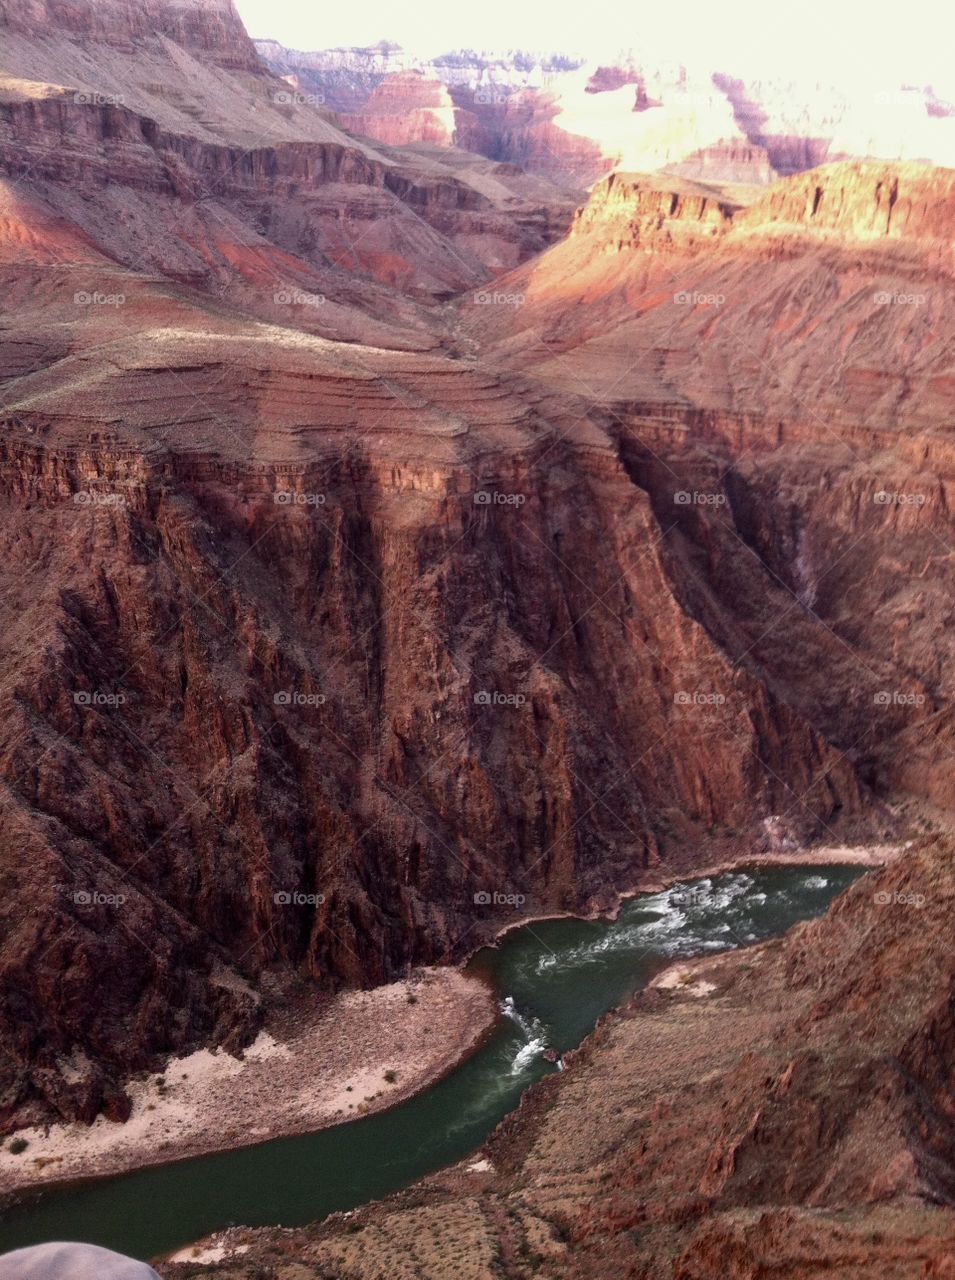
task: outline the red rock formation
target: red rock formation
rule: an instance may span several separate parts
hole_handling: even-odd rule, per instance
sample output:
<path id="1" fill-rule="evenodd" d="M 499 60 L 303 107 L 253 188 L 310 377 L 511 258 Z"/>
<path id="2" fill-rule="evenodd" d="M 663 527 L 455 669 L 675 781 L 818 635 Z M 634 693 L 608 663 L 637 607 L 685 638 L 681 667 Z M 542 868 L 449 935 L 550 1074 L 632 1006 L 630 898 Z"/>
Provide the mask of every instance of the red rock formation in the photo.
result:
<path id="1" fill-rule="evenodd" d="M 951 317 L 955 301 L 951 233 L 955 174 L 923 167 L 850 164 L 791 178 L 742 211 L 685 185 L 616 176 L 598 187 L 565 242 L 498 286 L 526 299 L 520 308 L 462 309 L 469 331 L 496 343 L 499 356 L 568 391 L 586 385 L 616 416 L 623 453 L 636 481 L 653 493 L 659 520 L 675 513 L 674 581 L 694 564 L 704 577 L 684 599 L 722 645 L 760 661 L 824 730 L 885 790 L 913 791 L 942 806 L 951 784 L 949 675 L 952 658 L 941 621 L 951 589 L 947 492 L 955 467 L 946 432 L 952 409 Z M 711 492 L 719 477 L 731 477 L 728 505 L 674 512 L 676 493 Z M 917 599 L 910 598 L 906 581 L 920 582 Z"/>
<path id="2" fill-rule="evenodd" d="M 223 256 L 270 259 L 273 281 L 280 291 L 290 272 L 310 280 L 313 292 L 321 292 L 314 269 L 333 267 L 433 297 L 478 284 L 492 271 L 513 266 L 559 232 L 567 199 L 480 159 L 443 166 L 437 158 L 377 150 L 342 132 L 304 98 L 257 64 L 251 44 L 231 41 L 229 21 L 238 22 L 229 4 L 158 6 L 166 26 L 134 6 L 119 6 L 106 36 L 88 4 L 70 11 L 76 33 L 87 33 L 86 58 L 79 58 L 77 42 L 61 33 L 42 39 L 31 25 L 38 15 L 22 0 L 0 13 L 6 76 L 0 120 L 0 173 L 16 180 L 30 175 L 30 191 L 120 262 L 152 267 L 200 284 L 209 285 Z M 203 73 L 201 61 L 219 48 L 223 67 L 214 78 Z M 169 45 L 166 30 L 184 43 Z"/>
<path id="3" fill-rule="evenodd" d="M 350 131 L 390 145 L 401 145 L 418 142 L 447 146 L 453 145 L 458 129 L 468 129 L 467 123 L 459 120 L 459 114 L 448 91 L 440 81 L 426 79 L 422 73 L 410 72 L 386 77 L 380 82 L 357 114 L 338 114 L 343 126 Z"/>
<path id="4" fill-rule="evenodd" d="M 67 0 L 0 0 L 0 28 L 30 36 L 67 37 L 72 40 L 96 41 L 124 50 L 133 50 L 138 42 L 160 35 L 202 54 L 204 58 L 224 68 L 261 74 L 262 64 L 236 10 L 233 0 L 98 0 L 94 3 L 72 3 Z"/>
<path id="5" fill-rule="evenodd" d="M 772 228 L 805 207 L 805 192 L 770 198 L 761 220 L 698 184 L 672 179 L 664 190 L 620 176 L 603 183 L 564 247 L 484 290 L 490 267 L 512 267 L 553 235 L 561 206 L 511 168 L 425 147 L 394 152 L 354 140 L 263 72 L 219 71 L 215 96 L 181 70 L 201 51 L 191 18 L 178 45 L 133 31 L 99 43 L 72 93 L 76 47 L 12 29 L 3 55 L 25 71 L 5 92 L 0 161 L 7 178 L 0 476 L 6 640 L 0 652 L 0 861 L 7 927 L 0 944 L 0 1119 L 122 1112 L 124 1073 L 203 1041 L 239 1045 L 257 1024 L 258 1006 L 229 975 L 302 974 L 325 986 L 380 982 L 416 963 L 457 958 L 503 923 L 476 910 L 475 893 L 491 886 L 522 893 L 537 912 L 604 904 L 662 859 L 682 865 L 754 843 L 773 814 L 801 838 L 891 823 L 869 800 L 880 768 L 899 779 L 896 725 L 818 682 L 836 642 L 873 653 L 884 688 L 921 691 L 898 649 L 850 632 L 818 559 L 831 528 L 801 530 L 800 513 L 848 520 L 862 483 L 847 475 L 837 504 L 807 502 L 795 471 L 774 491 L 770 469 L 748 475 L 733 447 L 806 427 L 770 380 L 738 361 L 706 301 L 690 304 L 626 357 L 599 345 L 660 312 L 665 290 L 748 285 L 747 333 L 772 357 L 790 337 L 793 246 Z M 841 385 L 821 362 L 849 426 L 861 432 L 859 404 L 887 413 L 860 363 L 848 361 Z M 605 405 L 580 398 L 537 353 L 542 340 L 568 362 L 585 350 Z M 785 574 L 819 611 L 798 624 L 806 647 L 786 647 L 768 624 L 786 616 Z M 457 312 L 422 304 L 465 288 L 472 331 L 507 342 L 478 360 Z M 838 347 L 844 312 L 824 313 L 810 355 Z M 878 580 L 863 590 L 863 563 L 850 560 L 866 609 L 891 578 L 889 545 Z M 925 555 L 922 527 L 895 508 L 879 514 L 913 533 L 905 555 Z M 768 262 L 781 271 L 778 304 L 753 287 Z M 947 655 L 928 623 L 920 644 L 943 676 Z M 669 475 L 656 470 L 648 439 L 667 439 Z M 926 346 L 925 369 L 944 380 L 945 356 Z M 928 393 L 911 395 L 910 423 L 932 407 Z M 859 764 L 849 732 L 858 727 L 872 737 Z M 905 215 L 919 243 L 932 213 Z M 737 571 L 739 544 L 766 562 Z M 803 273 L 831 289 L 811 255 Z M 861 197 L 850 218 L 871 233 Z M 704 452 L 683 450 L 691 428 Z"/>
<path id="6" fill-rule="evenodd" d="M 581 904 L 630 879 L 704 829 L 740 828 L 801 798 L 793 816 L 807 831 L 859 807 L 856 778 L 806 722 L 747 672 L 734 670 L 677 602 L 655 550 L 660 531 L 645 492 L 630 480 L 605 435 L 579 411 L 470 366 L 361 348 L 336 353 L 316 338 L 156 331 L 67 357 L 6 387 L 6 599 L 30 646 L 7 645 L 8 698 L 2 754 L 10 838 L 5 864 L 30 904 L 7 952 L 4 1014 L 18 1029 L 3 1039 L 4 1114 L 25 1119 L 40 1100 L 70 1114 L 73 1097 L 54 1076 L 83 1047 L 83 1115 L 131 1067 L 200 1038 L 241 1036 L 255 1011 L 212 980 L 216 960 L 255 975 L 266 964 L 295 965 L 325 984 L 381 981 L 411 963 L 455 957 L 493 924 L 475 916 L 474 894 L 487 884 L 512 886 L 543 911 Z M 718 701 L 704 754 L 695 750 L 699 719 L 682 708 L 686 689 Z M 121 956 L 126 983 L 91 1025 L 87 1005 Z M 155 1010 L 172 983 L 189 1014 L 157 1025 Z M 18 558 L 46 548 L 42 599 Z M 320 908 L 282 905 L 287 892 L 323 895 Z M 31 848 L 29 880 L 18 871 L 22 848 Z M 61 969 L 73 974 L 69 988 L 50 983 Z M 83 895 L 107 895 L 93 912 Z"/>

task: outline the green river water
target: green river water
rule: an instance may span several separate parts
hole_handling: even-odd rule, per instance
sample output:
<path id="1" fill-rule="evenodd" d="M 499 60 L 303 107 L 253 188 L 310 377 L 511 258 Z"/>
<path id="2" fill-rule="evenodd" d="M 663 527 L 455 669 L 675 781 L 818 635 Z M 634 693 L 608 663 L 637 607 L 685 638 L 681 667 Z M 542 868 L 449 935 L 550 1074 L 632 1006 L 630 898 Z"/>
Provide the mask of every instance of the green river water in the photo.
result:
<path id="1" fill-rule="evenodd" d="M 579 1044 L 601 1015 L 637 990 L 675 958 L 735 947 L 782 933 L 797 921 L 823 913 L 832 898 L 860 874 L 858 867 L 837 867 L 740 870 L 627 901 L 616 921 L 552 920 L 521 927 L 472 959 L 469 967 L 493 984 L 502 1011 L 495 1029 L 478 1051 L 432 1088 L 390 1110 L 316 1133 L 170 1164 L 45 1194 L 12 1206 L 0 1218 L 0 1252 L 48 1240 L 80 1240 L 107 1246 L 143 1259 L 157 1257 L 226 1225 L 300 1225 L 381 1197 L 475 1150 L 535 1080 L 555 1069 L 539 1056 L 546 1043 L 563 1052 Z"/>

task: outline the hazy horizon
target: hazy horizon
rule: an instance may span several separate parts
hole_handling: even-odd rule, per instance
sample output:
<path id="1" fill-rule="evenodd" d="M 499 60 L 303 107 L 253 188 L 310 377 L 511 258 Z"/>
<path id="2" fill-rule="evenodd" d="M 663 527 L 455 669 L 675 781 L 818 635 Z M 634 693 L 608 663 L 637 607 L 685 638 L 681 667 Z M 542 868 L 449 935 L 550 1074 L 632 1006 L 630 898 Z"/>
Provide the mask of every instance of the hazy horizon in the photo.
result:
<path id="1" fill-rule="evenodd" d="M 370 46 L 387 39 L 422 58 L 464 47 L 493 53 L 519 49 L 607 60 L 625 49 L 650 62 L 663 60 L 730 72 L 864 85 L 889 81 L 932 87 L 943 96 L 955 87 L 950 49 L 955 31 L 955 15 L 921 0 L 907 4 L 904 23 L 884 2 L 875 5 L 849 0 L 835 7 L 830 0 L 817 0 L 769 6 L 759 0 L 738 0 L 718 8 L 699 0 L 690 0 L 678 9 L 648 10 L 624 25 L 614 0 L 592 0 L 584 7 L 555 9 L 542 0 L 528 0 L 517 9 L 509 0 L 485 0 L 483 6 L 463 8 L 427 0 L 403 11 L 380 4 L 318 12 L 303 0 L 235 0 L 251 36 L 306 51 Z"/>

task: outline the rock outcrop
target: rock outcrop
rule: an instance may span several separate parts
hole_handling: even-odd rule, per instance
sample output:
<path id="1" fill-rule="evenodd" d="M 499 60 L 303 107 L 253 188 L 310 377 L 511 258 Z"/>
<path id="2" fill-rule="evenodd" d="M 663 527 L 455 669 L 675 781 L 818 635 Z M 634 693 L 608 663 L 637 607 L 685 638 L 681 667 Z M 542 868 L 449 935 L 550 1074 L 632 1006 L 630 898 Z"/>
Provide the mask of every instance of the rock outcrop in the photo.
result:
<path id="1" fill-rule="evenodd" d="M 0 13 L 0 174 L 20 184 L 9 195 L 28 194 L 50 215 L 76 227 L 108 257 L 205 286 L 226 286 L 236 275 L 270 277 L 275 286 L 319 294 L 328 269 L 391 285 L 428 299 L 482 283 L 494 271 L 513 266 L 560 233 L 571 210 L 567 199 L 546 184 L 478 158 L 470 161 L 374 148 L 342 131 L 306 98 L 261 66 L 230 4 L 119 5 L 106 17 L 90 4 L 72 6 L 70 23 L 47 34 L 48 13 L 19 0 Z M 338 280 L 336 292 L 356 288 L 353 282 Z M 233 25 L 246 43 L 230 38 Z"/>
<path id="2" fill-rule="evenodd" d="M 57 39 L 102 43 L 119 51 L 132 52 L 143 41 L 153 42 L 156 36 L 166 38 L 221 68 L 262 75 L 262 64 L 238 14 L 233 0 L 97 0 L 97 4 L 81 3 L 64 3 L 60 0 L 0 0 L 0 26 L 8 37 L 10 33 L 22 34 L 30 38 Z"/>

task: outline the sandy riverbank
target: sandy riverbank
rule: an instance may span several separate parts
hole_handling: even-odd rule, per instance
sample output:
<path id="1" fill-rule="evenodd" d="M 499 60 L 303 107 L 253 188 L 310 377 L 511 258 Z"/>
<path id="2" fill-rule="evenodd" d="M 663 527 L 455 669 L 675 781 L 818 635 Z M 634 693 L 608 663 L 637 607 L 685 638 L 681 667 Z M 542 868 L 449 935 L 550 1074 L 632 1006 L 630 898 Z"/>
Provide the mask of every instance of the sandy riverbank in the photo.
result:
<path id="1" fill-rule="evenodd" d="M 99 1117 L 93 1125 L 62 1124 L 19 1131 L 28 1146 L 18 1155 L 0 1147 L 0 1194 L 81 1178 L 121 1173 L 150 1165 L 316 1130 L 386 1108 L 428 1087 L 470 1054 L 494 1023 L 498 1011 L 493 994 L 481 981 L 455 968 L 423 970 L 416 978 L 364 992 L 347 992 L 318 1007 L 290 1032 L 267 1027 L 239 1060 L 223 1052 L 201 1050 L 169 1063 L 162 1074 L 131 1082 L 132 1115 L 124 1125 Z M 593 912 L 593 918 L 614 918 L 623 902 L 634 896 L 752 866 L 884 865 L 905 853 L 905 845 L 819 847 L 787 853 L 742 854 L 710 866 L 646 872 L 634 888 L 618 895 L 614 908 Z M 502 927 L 498 936 L 542 918 L 528 916 Z"/>
<path id="2" fill-rule="evenodd" d="M 316 1130 L 385 1108 L 431 1085 L 475 1049 L 499 1015 L 492 992 L 481 982 L 454 968 L 424 970 L 413 979 L 363 992 L 347 992 L 326 1003 L 288 1035 L 264 1029 L 240 1059 L 205 1049 L 169 1062 L 162 1074 L 131 1082 L 132 1117 L 123 1125 L 99 1117 L 93 1125 L 62 1124 L 19 1131 L 18 1136 L 29 1144 L 19 1155 L 0 1148 L 0 1192 L 23 1190 L 46 1183 L 119 1173 L 163 1162 Z"/>

